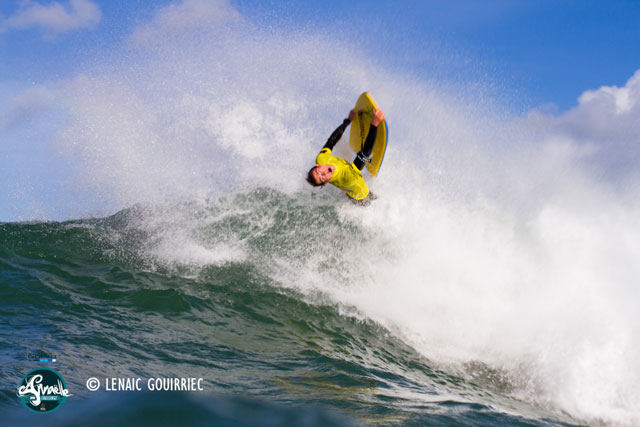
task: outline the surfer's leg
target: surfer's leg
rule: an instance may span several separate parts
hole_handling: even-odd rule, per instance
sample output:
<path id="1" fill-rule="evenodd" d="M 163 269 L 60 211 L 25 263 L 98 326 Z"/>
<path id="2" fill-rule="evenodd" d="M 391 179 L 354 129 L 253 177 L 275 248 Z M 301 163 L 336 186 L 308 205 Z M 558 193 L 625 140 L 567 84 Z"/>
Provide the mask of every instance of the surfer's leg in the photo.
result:
<path id="1" fill-rule="evenodd" d="M 369 193 L 364 199 L 362 199 L 358 200 L 354 199 L 347 195 L 351 201 L 354 205 L 366 207 L 369 206 L 370 202 L 377 199 L 377 197 L 374 193 L 370 192 Z"/>

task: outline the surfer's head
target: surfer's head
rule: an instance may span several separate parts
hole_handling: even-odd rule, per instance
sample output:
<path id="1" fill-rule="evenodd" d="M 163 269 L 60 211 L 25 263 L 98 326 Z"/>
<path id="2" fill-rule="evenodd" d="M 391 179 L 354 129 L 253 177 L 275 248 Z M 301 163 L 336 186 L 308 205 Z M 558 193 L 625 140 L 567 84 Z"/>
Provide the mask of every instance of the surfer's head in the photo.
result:
<path id="1" fill-rule="evenodd" d="M 307 177 L 307 182 L 313 186 L 322 186 L 328 183 L 335 171 L 335 167 L 332 165 L 322 164 L 317 164 L 309 170 Z"/>

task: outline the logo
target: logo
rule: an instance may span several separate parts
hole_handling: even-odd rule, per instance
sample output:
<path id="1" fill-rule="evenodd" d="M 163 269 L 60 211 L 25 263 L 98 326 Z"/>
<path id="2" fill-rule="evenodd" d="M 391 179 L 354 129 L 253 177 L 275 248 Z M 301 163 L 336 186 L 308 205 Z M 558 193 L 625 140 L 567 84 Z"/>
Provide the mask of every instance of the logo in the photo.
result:
<path id="1" fill-rule="evenodd" d="M 23 378 L 18 387 L 17 395 L 26 407 L 36 412 L 50 412 L 56 409 L 66 401 L 70 394 L 63 379 L 60 374 L 53 370 L 48 368 L 37 368 L 28 372 Z"/>

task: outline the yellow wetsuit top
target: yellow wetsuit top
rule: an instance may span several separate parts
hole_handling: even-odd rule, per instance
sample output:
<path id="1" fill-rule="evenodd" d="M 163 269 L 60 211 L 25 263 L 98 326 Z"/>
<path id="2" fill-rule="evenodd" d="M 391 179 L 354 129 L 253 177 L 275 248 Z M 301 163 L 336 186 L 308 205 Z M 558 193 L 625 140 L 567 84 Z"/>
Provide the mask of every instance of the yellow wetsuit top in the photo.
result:
<path id="1" fill-rule="evenodd" d="M 325 164 L 334 166 L 335 170 L 329 182 L 331 184 L 345 191 L 348 196 L 356 200 L 361 200 L 367 197 L 369 193 L 368 187 L 361 174 L 361 170 L 356 167 L 353 163 L 349 164 L 346 160 L 331 155 L 331 149 L 325 146 L 316 157 L 316 164 Z"/>

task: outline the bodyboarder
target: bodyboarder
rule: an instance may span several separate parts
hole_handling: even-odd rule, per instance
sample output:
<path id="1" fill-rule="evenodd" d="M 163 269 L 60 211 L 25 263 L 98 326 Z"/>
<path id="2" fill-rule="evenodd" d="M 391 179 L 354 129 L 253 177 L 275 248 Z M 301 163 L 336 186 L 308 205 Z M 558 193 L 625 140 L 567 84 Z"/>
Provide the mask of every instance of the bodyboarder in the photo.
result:
<path id="1" fill-rule="evenodd" d="M 329 183 L 345 191 L 348 197 L 356 204 L 368 205 L 375 197 L 369 190 L 367 185 L 362 176 L 362 171 L 366 163 L 371 162 L 371 155 L 376 139 L 377 127 L 385 118 L 382 110 L 374 110 L 369 132 L 361 150 L 351 164 L 341 158 L 332 156 L 332 151 L 347 127 L 355 117 L 356 113 L 352 108 L 348 116 L 338 128 L 333 132 L 316 158 L 316 164 L 309 170 L 306 181 L 313 186 L 323 186 Z"/>

